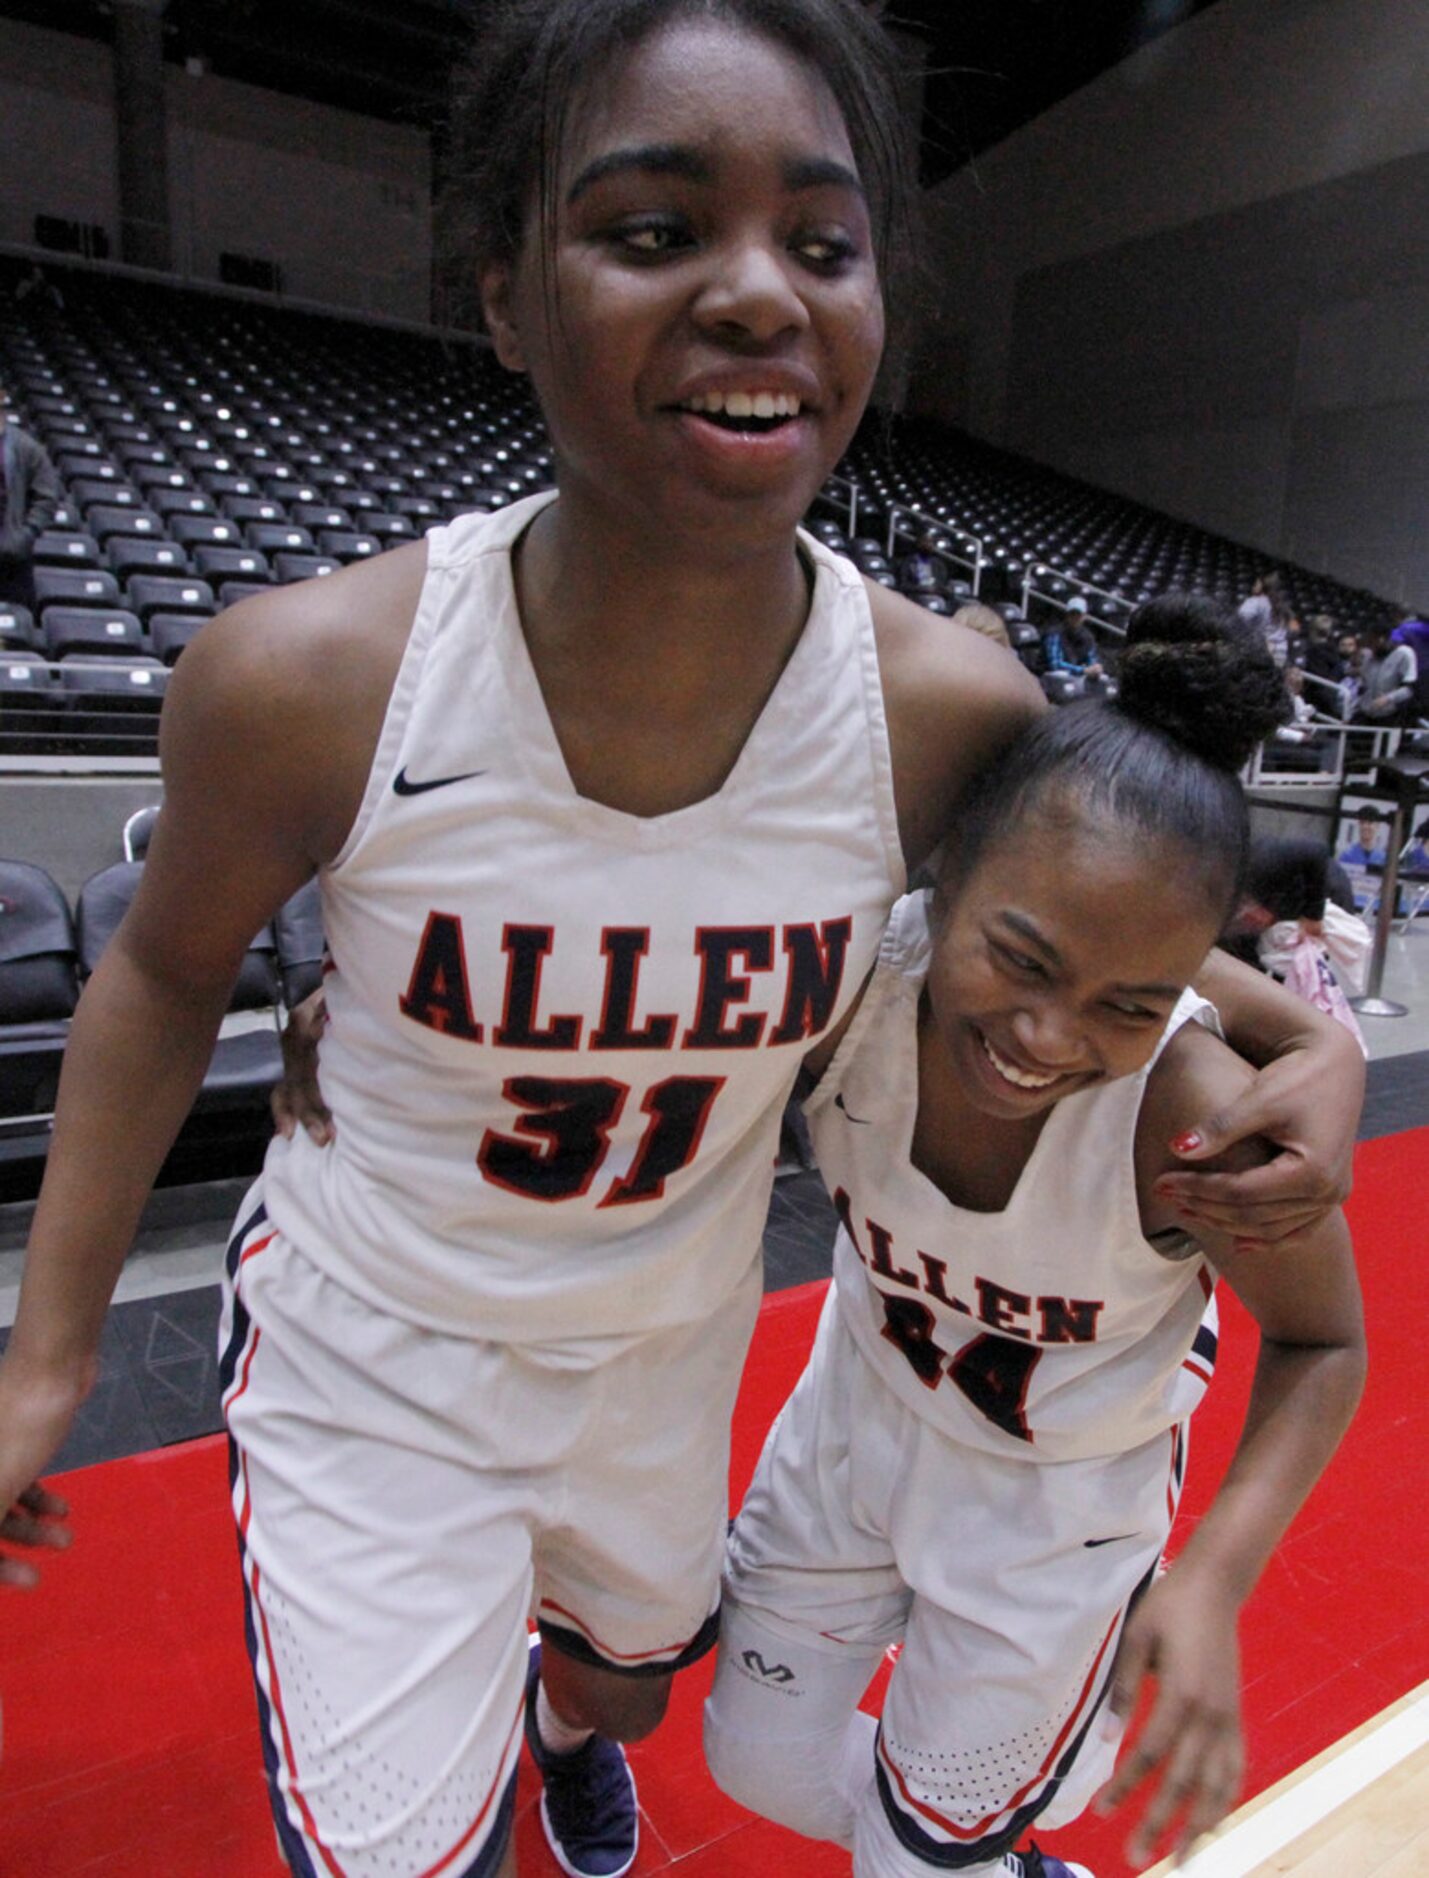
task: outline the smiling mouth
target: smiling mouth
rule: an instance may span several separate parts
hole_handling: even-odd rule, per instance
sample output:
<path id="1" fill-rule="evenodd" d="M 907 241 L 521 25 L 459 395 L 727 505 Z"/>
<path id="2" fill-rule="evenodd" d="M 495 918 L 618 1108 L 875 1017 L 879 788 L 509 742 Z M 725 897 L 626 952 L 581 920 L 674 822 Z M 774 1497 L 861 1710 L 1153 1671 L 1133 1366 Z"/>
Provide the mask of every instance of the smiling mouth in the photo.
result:
<path id="1" fill-rule="evenodd" d="M 983 1033 L 978 1030 L 977 1035 L 983 1051 L 993 1068 L 1002 1079 L 1019 1089 L 1034 1093 L 1044 1091 L 1065 1079 L 1063 1073 L 1040 1075 L 1024 1070 L 1001 1056 Z"/>
<path id="2" fill-rule="evenodd" d="M 763 392 L 711 392 L 685 400 L 673 407 L 676 411 L 697 416 L 721 429 L 738 434 L 764 434 L 781 429 L 799 417 L 806 407 L 796 394 Z"/>

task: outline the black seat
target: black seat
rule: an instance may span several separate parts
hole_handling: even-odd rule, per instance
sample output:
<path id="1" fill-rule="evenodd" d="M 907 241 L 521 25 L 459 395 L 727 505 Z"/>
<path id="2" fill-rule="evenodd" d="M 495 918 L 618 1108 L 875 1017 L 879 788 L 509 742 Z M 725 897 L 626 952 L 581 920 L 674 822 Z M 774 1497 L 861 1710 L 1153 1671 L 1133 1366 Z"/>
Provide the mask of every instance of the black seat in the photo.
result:
<path id="1" fill-rule="evenodd" d="M 99 547 L 94 537 L 84 531 L 51 529 L 40 533 L 35 542 L 32 558 L 37 565 L 61 567 L 94 567 L 98 565 Z"/>
<path id="2" fill-rule="evenodd" d="M 250 1110 L 266 1126 L 268 1093 L 283 1071 L 277 1027 L 278 982 L 274 933 L 270 923 L 259 931 L 245 955 L 228 1002 L 229 1013 L 272 1012 L 273 1022 L 255 1028 L 250 1025 L 219 1035 L 194 1111 Z M 80 968 L 85 977 L 91 974 L 128 909 L 142 877 L 143 861 L 117 863 L 86 880 L 79 893 L 76 914 Z"/>
<path id="3" fill-rule="evenodd" d="M 203 616 L 158 611 L 150 617 L 148 628 L 151 644 L 155 653 L 166 666 L 172 666 L 207 622 Z"/>
<path id="4" fill-rule="evenodd" d="M 184 551 L 172 541 L 147 535 L 134 536 L 115 534 L 107 538 L 105 556 L 111 571 L 118 577 L 125 578 L 135 573 L 175 574 L 183 572 L 187 565 Z"/>
<path id="5" fill-rule="evenodd" d="M 142 626 L 134 612 L 116 606 L 108 609 L 55 606 L 46 611 L 41 625 L 44 647 L 50 659 L 61 660 L 74 655 L 131 657 L 144 651 Z"/>
<path id="6" fill-rule="evenodd" d="M 193 553 L 196 572 L 213 585 L 220 581 L 238 579 L 256 582 L 267 579 L 269 572 L 267 557 L 258 549 L 236 546 L 198 546 Z"/>
<path id="7" fill-rule="evenodd" d="M 115 608 L 121 605 L 119 583 L 111 572 L 94 569 L 63 569 L 38 567 L 33 571 L 37 600 L 37 610 L 42 618 L 51 606 Z"/>
<path id="8" fill-rule="evenodd" d="M 281 551 L 273 555 L 273 571 L 278 582 L 299 581 L 327 575 L 337 571 L 341 564 L 337 557 L 310 553 L 285 552 Z"/>
<path id="9" fill-rule="evenodd" d="M 61 1059 L 78 993 L 76 940 L 68 902 L 47 871 L 20 861 L 0 861 L 0 1117 L 47 1116 L 53 1109 Z"/>
<path id="10" fill-rule="evenodd" d="M 127 588 L 130 605 L 144 621 L 158 611 L 196 614 L 206 617 L 213 613 L 216 604 L 213 590 L 206 580 L 195 577 L 138 574 L 130 578 Z"/>
<path id="11" fill-rule="evenodd" d="M 124 664 L 83 664 L 68 662 L 59 668 L 58 684 L 70 711 L 85 715 L 85 730 L 100 735 L 116 713 L 157 719 L 170 672 L 155 659 L 144 658 Z M 125 735 L 135 734 L 132 725 Z"/>
<path id="12" fill-rule="evenodd" d="M 28 608 L 17 604 L 7 602 L 0 605 L 0 657 L 16 648 L 33 649 L 38 642 L 34 619 Z"/>

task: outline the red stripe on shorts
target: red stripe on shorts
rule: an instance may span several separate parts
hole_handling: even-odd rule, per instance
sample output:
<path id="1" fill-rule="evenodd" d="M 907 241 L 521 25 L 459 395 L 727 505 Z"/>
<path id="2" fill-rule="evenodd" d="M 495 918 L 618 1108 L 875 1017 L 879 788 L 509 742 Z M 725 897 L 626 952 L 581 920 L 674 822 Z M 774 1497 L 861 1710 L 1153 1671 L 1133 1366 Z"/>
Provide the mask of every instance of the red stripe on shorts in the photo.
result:
<path id="1" fill-rule="evenodd" d="M 878 1738 L 878 1753 L 885 1767 L 896 1782 L 901 1796 L 909 1809 L 931 1821 L 955 1840 L 970 1842 L 987 1836 L 997 1821 L 1019 1808 L 1034 1789 L 1049 1778 L 1069 1736 L 1075 1729 L 1090 1697 L 1094 1692 L 1101 1667 L 1124 1614 L 1118 1611 L 1104 1637 L 1071 1712 L 1044 1759 L 1041 1768 L 999 1809 L 971 1827 L 958 1826 L 927 1803 L 919 1800 L 911 1793 L 903 1776 L 889 1755 L 881 1729 Z"/>

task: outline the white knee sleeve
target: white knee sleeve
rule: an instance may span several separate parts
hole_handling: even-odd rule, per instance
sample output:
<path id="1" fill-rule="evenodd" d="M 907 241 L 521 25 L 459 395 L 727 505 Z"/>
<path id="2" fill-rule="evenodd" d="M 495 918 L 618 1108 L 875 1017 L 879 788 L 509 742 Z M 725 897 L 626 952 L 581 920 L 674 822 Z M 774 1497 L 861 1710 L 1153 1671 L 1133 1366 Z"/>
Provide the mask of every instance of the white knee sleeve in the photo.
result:
<path id="1" fill-rule="evenodd" d="M 723 1791 L 742 1805 L 805 1836 L 852 1846 L 855 1816 L 874 1781 L 873 1743 L 877 1724 L 856 1707 L 882 1656 L 878 1649 L 844 1648 L 776 1624 L 727 1600 L 723 1608 L 716 1675 L 704 1716 L 704 1749 L 711 1773 Z"/>

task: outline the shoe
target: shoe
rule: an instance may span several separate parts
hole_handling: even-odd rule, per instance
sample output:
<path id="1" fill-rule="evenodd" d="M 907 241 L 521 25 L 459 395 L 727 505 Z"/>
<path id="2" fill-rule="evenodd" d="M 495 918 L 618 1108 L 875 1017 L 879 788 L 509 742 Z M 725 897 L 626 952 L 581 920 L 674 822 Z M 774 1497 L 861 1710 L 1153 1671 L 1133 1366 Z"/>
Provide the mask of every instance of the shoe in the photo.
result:
<path id="1" fill-rule="evenodd" d="M 537 1733 L 536 1709 L 541 1653 L 540 1642 L 533 1637 L 526 1688 L 525 1735 L 532 1757 L 544 1780 L 540 1817 L 548 1844 L 560 1868 L 572 1878 L 621 1878 L 634 1864 L 638 1843 L 638 1812 L 634 1782 L 623 1751 L 617 1742 L 596 1734 L 571 1754 L 556 1754 L 547 1749 Z"/>
<path id="2" fill-rule="evenodd" d="M 1095 1878 L 1088 1868 L 1078 1863 L 1070 1863 L 1043 1852 L 1035 1844 L 1031 1844 L 1023 1853 L 1005 1855 L 1002 1866 L 1007 1878 Z"/>

